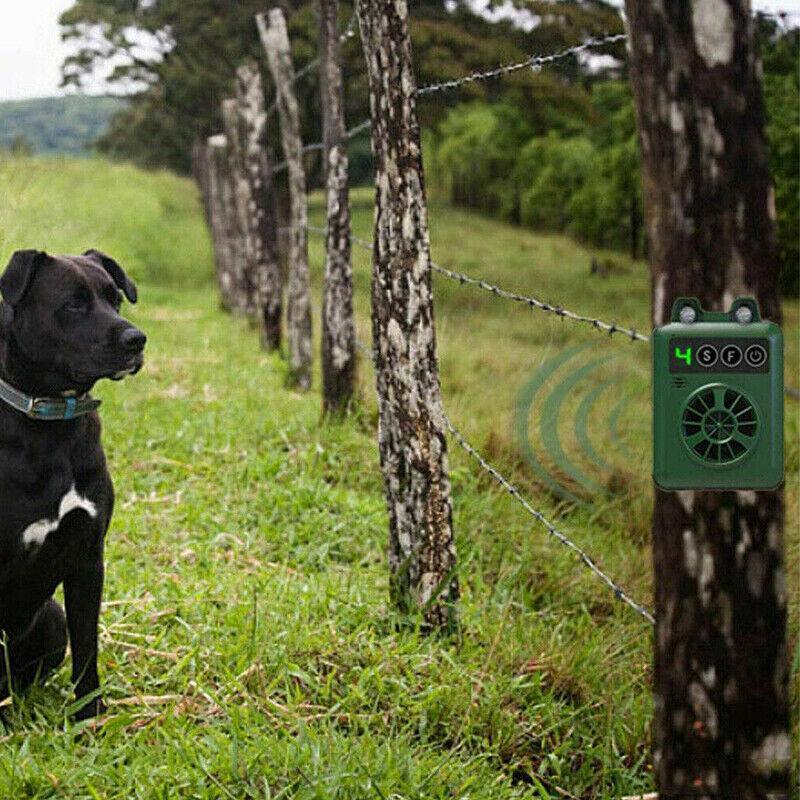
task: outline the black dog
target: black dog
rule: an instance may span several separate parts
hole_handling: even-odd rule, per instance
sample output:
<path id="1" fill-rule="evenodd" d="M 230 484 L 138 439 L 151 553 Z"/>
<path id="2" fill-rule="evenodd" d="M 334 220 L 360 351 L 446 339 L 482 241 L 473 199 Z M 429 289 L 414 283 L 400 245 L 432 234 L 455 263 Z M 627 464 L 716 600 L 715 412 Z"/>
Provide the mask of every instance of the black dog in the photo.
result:
<path id="1" fill-rule="evenodd" d="M 132 304 L 137 300 L 136 287 L 116 262 L 95 250 L 80 256 L 53 257 L 38 251 L 15 252 L 0 280 L 3 301 L 0 305 L 0 699 L 54 670 L 64 659 L 68 632 L 72 655 L 72 675 L 77 699 L 91 695 L 75 717 L 81 720 L 101 712 L 97 671 L 98 623 L 104 575 L 103 542 L 113 510 L 113 489 L 101 443 L 97 402 L 87 394 L 100 378 L 120 379 L 141 369 L 146 335 L 119 316 L 123 293 Z M 67 615 L 52 597 L 58 585 L 63 583 Z"/>

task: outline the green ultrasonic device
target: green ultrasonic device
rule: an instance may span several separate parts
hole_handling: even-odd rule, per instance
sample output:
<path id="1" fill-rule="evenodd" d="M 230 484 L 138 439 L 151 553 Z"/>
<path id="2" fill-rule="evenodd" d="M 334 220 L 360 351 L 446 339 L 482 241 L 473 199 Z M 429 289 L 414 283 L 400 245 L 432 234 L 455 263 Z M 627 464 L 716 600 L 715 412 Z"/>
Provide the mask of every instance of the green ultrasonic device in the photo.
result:
<path id="1" fill-rule="evenodd" d="M 771 489 L 782 483 L 784 472 L 783 439 L 783 337 L 779 325 L 761 319 L 758 306 L 753 298 L 736 298 L 728 312 L 705 312 L 696 298 L 678 298 L 673 305 L 670 323 L 654 330 L 652 342 L 653 406 L 653 476 L 657 485 L 665 490 L 706 489 Z"/>

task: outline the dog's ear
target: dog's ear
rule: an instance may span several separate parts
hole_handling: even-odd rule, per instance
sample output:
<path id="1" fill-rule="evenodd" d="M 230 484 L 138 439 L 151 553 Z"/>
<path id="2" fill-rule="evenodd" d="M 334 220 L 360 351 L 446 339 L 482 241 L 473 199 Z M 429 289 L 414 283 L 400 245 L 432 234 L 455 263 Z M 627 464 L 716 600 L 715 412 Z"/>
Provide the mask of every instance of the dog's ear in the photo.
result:
<path id="1" fill-rule="evenodd" d="M 122 268 L 115 260 L 103 253 L 94 249 L 89 249 L 83 255 L 92 259 L 98 263 L 111 277 L 117 286 L 124 294 L 130 303 L 135 304 L 138 298 L 138 293 L 135 283 L 130 279 Z"/>
<path id="2" fill-rule="evenodd" d="M 8 303 L 4 302 L 0 302 L 0 331 L 5 335 L 9 331 L 14 319 L 14 310 Z"/>
<path id="3" fill-rule="evenodd" d="M 3 274 L 0 278 L 0 292 L 5 303 L 12 308 L 22 300 L 29 286 L 36 267 L 48 258 L 46 252 L 34 250 L 20 250 L 13 254 Z"/>

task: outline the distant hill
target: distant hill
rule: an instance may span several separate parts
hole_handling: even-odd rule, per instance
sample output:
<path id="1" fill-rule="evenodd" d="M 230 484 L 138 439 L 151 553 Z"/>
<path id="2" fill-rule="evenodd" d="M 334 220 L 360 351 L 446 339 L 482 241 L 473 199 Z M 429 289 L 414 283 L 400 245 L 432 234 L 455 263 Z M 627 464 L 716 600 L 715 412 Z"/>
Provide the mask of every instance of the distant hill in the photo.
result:
<path id="1" fill-rule="evenodd" d="M 73 95 L 62 97 L 40 98 L 27 100 L 0 102 L 0 148 L 17 147 L 39 153 L 86 154 L 98 137 L 104 133 L 113 114 L 125 106 L 124 101 L 114 98 Z"/>

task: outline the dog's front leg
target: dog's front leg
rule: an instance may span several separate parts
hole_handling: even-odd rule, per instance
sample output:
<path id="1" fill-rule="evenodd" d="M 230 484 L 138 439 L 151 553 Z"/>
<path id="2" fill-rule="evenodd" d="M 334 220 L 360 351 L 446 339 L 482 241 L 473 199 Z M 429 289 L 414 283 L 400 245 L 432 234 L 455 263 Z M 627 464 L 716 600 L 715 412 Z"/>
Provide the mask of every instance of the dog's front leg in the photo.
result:
<path id="1" fill-rule="evenodd" d="M 101 552 L 100 557 L 84 565 L 64 581 L 65 602 L 68 628 L 72 654 L 72 676 L 77 701 L 95 692 L 100 688 L 97 669 L 98 645 L 98 624 L 104 577 L 104 566 Z M 75 716 L 76 720 L 84 720 L 98 715 L 105 709 L 99 695 L 90 700 L 78 710 Z"/>

